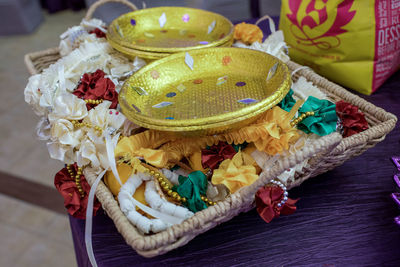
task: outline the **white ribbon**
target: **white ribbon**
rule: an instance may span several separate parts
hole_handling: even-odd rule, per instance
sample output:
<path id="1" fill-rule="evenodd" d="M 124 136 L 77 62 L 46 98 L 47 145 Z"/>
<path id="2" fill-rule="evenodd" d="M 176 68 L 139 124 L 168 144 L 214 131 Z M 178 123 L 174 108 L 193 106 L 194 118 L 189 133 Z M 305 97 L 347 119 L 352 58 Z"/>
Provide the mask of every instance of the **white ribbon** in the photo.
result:
<path id="1" fill-rule="evenodd" d="M 299 67 L 292 72 L 291 74 L 292 78 L 298 71 L 306 69 L 312 70 L 310 67 L 306 66 L 303 66 Z"/>
<path id="2" fill-rule="evenodd" d="M 84 19 L 83 19 L 81 23 L 81 25 L 85 26 L 86 27 L 91 27 L 95 29 L 96 28 L 97 28 L 104 33 L 107 33 L 107 30 L 103 27 L 100 25 L 96 25 L 98 24 L 94 23 L 91 21 L 90 20 L 88 21 Z"/>
<path id="3" fill-rule="evenodd" d="M 106 144 L 106 150 L 107 156 L 111 170 L 117 180 L 121 186 L 123 185 L 118 173 L 115 160 L 115 156 L 114 151 L 117 144 L 120 133 L 117 134 L 112 138 L 110 134 L 107 129 L 105 134 Z"/>
<path id="4" fill-rule="evenodd" d="M 134 198 L 130 198 L 131 201 L 142 210 L 148 214 L 153 217 L 161 220 L 164 222 L 172 224 L 179 224 L 185 219 L 177 217 L 176 217 L 163 213 L 162 213 L 143 204 L 138 201 Z"/>
<path id="5" fill-rule="evenodd" d="M 95 193 L 98 185 L 100 181 L 104 175 L 106 171 L 107 170 L 103 170 L 98 176 L 95 181 L 92 185 L 89 194 L 87 208 L 86 212 L 85 233 L 85 240 L 86 250 L 90 261 L 93 267 L 97 267 L 97 262 L 96 262 L 93 250 L 92 241 L 92 231 L 93 213 L 93 209 Z"/>
<path id="6" fill-rule="evenodd" d="M 260 19 L 256 21 L 255 25 L 257 25 L 266 19 L 270 20 L 269 21 L 269 24 L 270 32 L 273 33 L 277 30 L 276 29 L 275 24 L 273 20 L 269 15 L 266 15 L 260 18 Z"/>
<path id="7" fill-rule="evenodd" d="M 162 220 L 164 222 L 172 224 L 177 224 L 181 223 L 184 219 L 184 218 L 175 217 L 161 212 L 145 205 L 136 200 L 132 195 L 133 195 L 136 190 L 136 188 L 130 188 L 128 187 L 132 185 L 131 181 L 137 179 L 141 180 L 143 181 L 145 177 L 150 178 L 148 175 L 143 174 L 137 175 L 139 174 L 132 174 L 129 178 L 127 182 L 123 185 L 122 186 L 119 194 L 123 193 L 123 191 L 128 192 L 128 195 L 126 195 L 131 202 L 138 207 L 143 211 L 155 218 Z M 123 206 L 124 204 L 120 202 L 121 209 L 124 210 Z"/>
<path id="8" fill-rule="evenodd" d="M 60 64 L 62 65 L 59 65 L 58 69 L 59 83 L 59 91 L 64 92 L 66 90 L 65 81 L 65 72 L 64 65 Z"/>

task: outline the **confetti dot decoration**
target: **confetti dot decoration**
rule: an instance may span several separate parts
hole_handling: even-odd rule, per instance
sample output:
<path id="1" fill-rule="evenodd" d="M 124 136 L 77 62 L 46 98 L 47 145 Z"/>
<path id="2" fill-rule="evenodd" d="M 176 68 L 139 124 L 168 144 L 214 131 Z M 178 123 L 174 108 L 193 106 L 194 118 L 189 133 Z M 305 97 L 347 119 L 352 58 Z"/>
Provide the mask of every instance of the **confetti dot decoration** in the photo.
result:
<path id="1" fill-rule="evenodd" d="M 157 104 L 152 106 L 154 108 L 161 108 L 172 105 L 174 103 L 170 102 L 163 101 L 163 102 Z"/>
<path id="2" fill-rule="evenodd" d="M 172 117 L 167 117 L 164 119 L 173 120 L 175 119 Z"/>
<path id="3" fill-rule="evenodd" d="M 222 59 L 222 64 L 225 66 L 229 65 L 229 64 L 232 60 L 233 59 L 229 56 L 224 56 Z"/>
<path id="4" fill-rule="evenodd" d="M 216 25 L 216 21 L 214 20 L 208 27 L 208 34 L 210 34 L 214 29 Z"/>
<path id="5" fill-rule="evenodd" d="M 190 18 L 189 14 L 185 14 L 182 16 L 182 20 L 186 23 L 190 20 Z"/>
<path id="6" fill-rule="evenodd" d="M 208 41 L 200 41 L 199 44 L 205 45 L 209 43 Z"/>
<path id="7" fill-rule="evenodd" d="M 136 105 L 132 104 L 131 105 L 136 111 L 140 113 L 141 111 Z"/>
<path id="8" fill-rule="evenodd" d="M 176 93 L 174 92 L 169 92 L 171 93 L 167 93 L 166 96 L 167 97 L 171 98 L 172 97 L 176 96 Z"/>
<path id="9" fill-rule="evenodd" d="M 132 26 L 136 26 L 136 20 L 135 19 L 131 19 L 130 22 Z"/>
<path id="10" fill-rule="evenodd" d="M 235 85 L 239 87 L 245 86 L 246 84 L 247 83 L 240 81 L 242 82 L 237 82 Z"/>
<path id="11" fill-rule="evenodd" d="M 181 84 L 177 86 L 178 91 L 182 93 L 183 92 L 186 90 L 186 86 L 185 86 L 182 84 Z"/>
<path id="12" fill-rule="evenodd" d="M 185 58 L 185 62 L 188 67 L 192 70 L 193 70 L 194 62 L 194 61 L 191 55 L 187 52 L 186 51 Z"/>
<path id="13" fill-rule="evenodd" d="M 250 104 L 258 102 L 258 100 L 250 98 L 246 98 L 244 99 L 238 100 L 239 103 L 248 104 Z"/>
<path id="14" fill-rule="evenodd" d="M 146 32 L 144 34 L 146 37 L 153 38 L 155 37 L 154 34 Z"/>
<path id="15" fill-rule="evenodd" d="M 161 16 L 159 18 L 159 24 L 162 29 L 164 27 L 167 20 L 167 18 L 165 12 L 163 12 Z"/>
<path id="16" fill-rule="evenodd" d="M 203 80 L 201 79 L 197 79 L 192 82 L 195 84 L 199 84 L 203 83 Z"/>
<path id="17" fill-rule="evenodd" d="M 228 76 L 222 76 L 224 77 L 219 77 L 217 80 L 217 81 L 216 85 L 221 85 L 227 82 L 228 78 Z"/>
<path id="18" fill-rule="evenodd" d="M 158 79 L 160 76 L 159 72 L 156 70 L 152 70 L 150 74 L 153 79 Z"/>

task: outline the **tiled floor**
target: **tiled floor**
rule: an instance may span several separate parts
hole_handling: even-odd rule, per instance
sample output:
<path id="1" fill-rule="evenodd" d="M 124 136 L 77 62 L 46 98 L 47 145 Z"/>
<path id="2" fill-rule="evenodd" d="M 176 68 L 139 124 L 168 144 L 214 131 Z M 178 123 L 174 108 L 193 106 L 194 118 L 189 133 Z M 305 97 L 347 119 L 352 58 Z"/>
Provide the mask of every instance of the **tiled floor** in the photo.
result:
<path id="1" fill-rule="evenodd" d="M 68 217 L 26 203 L 0 194 L 0 247 L 0 266 L 6 266 L 10 267 L 17 266 L 76 266 L 76 262 L 69 225 Z"/>
<path id="2" fill-rule="evenodd" d="M 35 127 L 39 119 L 24 101 L 23 92 L 29 76 L 24 64 L 23 58 L 24 54 L 56 46 L 58 42 L 59 35 L 69 26 L 78 25 L 84 14 L 84 11 L 75 13 L 69 11 L 50 15 L 45 14 L 45 22 L 31 35 L 0 37 L 0 166 L 0 170 L 20 177 L 54 187 L 53 182 L 54 174 L 64 165 L 60 162 L 50 159 L 44 142 L 38 140 L 35 131 Z M 68 217 L 0 194 L 0 266 L 76 266 L 76 263 Z"/>

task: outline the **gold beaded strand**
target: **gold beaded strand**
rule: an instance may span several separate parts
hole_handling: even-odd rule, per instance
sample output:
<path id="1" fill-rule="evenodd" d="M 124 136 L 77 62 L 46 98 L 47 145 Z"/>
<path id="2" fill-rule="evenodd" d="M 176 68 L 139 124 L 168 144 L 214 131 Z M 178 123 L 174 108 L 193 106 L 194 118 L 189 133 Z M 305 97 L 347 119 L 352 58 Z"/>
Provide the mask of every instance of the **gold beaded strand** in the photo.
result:
<path id="1" fill-rule="evenodd" d="M 84 122 L 80 122 L 76 120 L 72 120 L 71 122 L 74 126 L 76 128 L 83 127 L 92 128 L 97 131 L 98 131 L 99 134 L 101 134 L 103 130 L 100 126 L 95 126 L 89 123 Z"/>
<path id="2" fill-rule="evenodd" d="M 96 104 L 97 105 L 103 102 L 103 100 L 102 99 L 98 100 L 87 99 L 83 100 L 88 104 Z"/>
<path id="3" fill-rule="evenodd" d="M 67 165 L 66 167 L 68 172 L 71 177 L 75 178 L 75 183 L 82 198 L 84 197 L 84 192 L 81 183 L 82 167 L 78 167 L 76 174 L 74 174 L 72 168 L 73 168 L 72 165 Z"/>
<path id="4" fill-rule="evenodd" d="M 306 112 L 302 114 L 298 117 L 291 121 L 290 123 L 292 127 L 296 126 L 298 124 L 306 118 L 312 116 L 316 115 L 314 111 L 308 111 L 310 112 Z"/>
<path id="5" fill-rule="evenodd" d="M 169 181 L 167 182 L 168 179 L 162 174 L 159 172 L 157 172 L 148 168 L 146 168 L 147 172 L 151 175 L 155 177 L 159 183 L 161 188 L 165 194 L 166 194 L 170 197 L 179 202 L 185 203 L 188 200 L 184 197 L 181 197 L 178 193 L 173 191 L 170 185 Z M 201 196 L 201 200 L 205 202 L 207 205 L 211 206 L 216 204 L 217 203 L 210 200 L 206 197 L 205 196 Z"/>

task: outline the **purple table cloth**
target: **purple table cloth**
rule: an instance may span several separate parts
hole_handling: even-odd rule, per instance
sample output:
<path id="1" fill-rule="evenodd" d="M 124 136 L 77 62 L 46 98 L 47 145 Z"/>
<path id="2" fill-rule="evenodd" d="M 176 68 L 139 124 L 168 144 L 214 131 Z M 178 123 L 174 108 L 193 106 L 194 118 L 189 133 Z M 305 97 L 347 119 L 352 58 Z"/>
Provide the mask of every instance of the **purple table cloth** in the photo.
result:
<path id="1" fill-rule="evenodd" d="M 240 215 L 197 237 L 186 245 L 164 255 L 148 259 L 139 255 L 128 245 L 117 231 L 111 219 L 101 209 L 93 222 L 93 247 L 98 266 L 143 266 L 162 265 L 185 266 L 229 266 L 233 265 L 294 266 L 314 265 L 319 266 L 363 266 L 367 265 L 378 266 L 400 266 L 400 229 L 392 219 L 400 213 L 390 196 L 396 189 L 392 178 L 397 170 L 389 159 L 393 155 L 400 155 L 400 131 L 397 126 L 394 131 L 389 134 L 384 141 L 360 156 L 346 162 L 342 166 L 303 183 L 300 187 L 290 190 L 289 197 L 302 199 L 297 204 L 298 209 L 295 214 L 278 218 L 267 224 L 260 218 L 255 210 Z M 367 100 L 400 117 L 400 72 L 396 72 L 373 96 L 361 96 Z M 84 243 L 84 221 L 70 217 L 70 221 L 78 266 L 90 266 Z"/>

